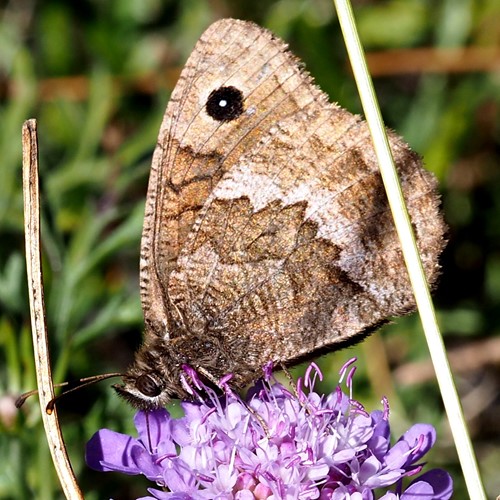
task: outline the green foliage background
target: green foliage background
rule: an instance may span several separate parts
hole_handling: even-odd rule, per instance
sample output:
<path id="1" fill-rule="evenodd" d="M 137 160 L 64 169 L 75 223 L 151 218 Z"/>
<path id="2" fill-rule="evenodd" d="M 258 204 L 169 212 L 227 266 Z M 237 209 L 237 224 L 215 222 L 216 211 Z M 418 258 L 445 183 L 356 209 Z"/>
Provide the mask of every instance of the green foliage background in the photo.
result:
<path id="1" fill-rule="evenodd" d="M 49 499 L 62 497 L 44 439 L 36 398 L 28 402 L 20 413 L 11 407 L 14 396 L 35 386 L 24 261 L 21 177 L 21 122 L 35 116 L 39 124 L 43 210 L 43 247 L 47 311 L 55 380 L 60 381 L 125 369 L 140 341 L 142 320 L 138 290 L 138 254 L 149 165 L 160 121 L 179 70 L 202 31 L 215 19 L 229 16 L 254 20 L 286 39 L 330 98 L 356 113 L 360 108 L 334 11 L 329 0 L 259 0 L 251 2 L 222 0 L 83 0 L 79 2 L 12 0 L 0 5 L 0 464 L 0 499 Z M 429 59 L 437 49 L 472 47 L 483 49 L 496 47 L 483 67 L 450 72 L 445 67 L 402 74 L 395 58 L 393 71 L 379 77 L 374 67 L 375 83 L 385 120 L 417 150 L 441 182 L 450 243 L 443 257 L 443 276 L 435 297 L 447 347 L 455 356 L 454 369 L 489 498 L 500 493 L 499 351 L 500 307 L 500 75 L 499 70 L 500 6 L 497 0 L 366 0 L 355 2 L 356 17 L 367 52 L 380 51 L 391 66 L 392 49 L 424 48 Z M 402 318 L 358 347 L 320 359 L 326 375 L 324 391 L 335 388 L 338 367 L 354 353 L 360 358 L 356 394 L 370 410 L 376 408 L 383 393 L 390 397 L 395 438 L 413 422 L 432 422 L 438 430 L 438 442 L 428 465 L 444 467 L 452 473 L 457 486 L 456 498 L 467 497 L 434 378 L 425 374 L 428 366 L 426 345 L 416 317 Z M 146 480 L 88 471 L 84 463 L 84 444 L 101 426 L 133 433 L 132 411 L 103 383 L 62 399 L 58 407 L 73 466 L 87 498 L 136 498 L 145 494 Z"/>

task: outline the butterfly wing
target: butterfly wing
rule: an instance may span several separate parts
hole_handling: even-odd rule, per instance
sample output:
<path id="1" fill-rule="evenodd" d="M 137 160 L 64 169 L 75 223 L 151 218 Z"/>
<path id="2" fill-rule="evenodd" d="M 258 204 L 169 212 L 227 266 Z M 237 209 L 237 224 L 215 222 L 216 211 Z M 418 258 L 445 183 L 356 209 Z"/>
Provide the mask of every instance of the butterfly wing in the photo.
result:
<path id="1" fill-rule="evenodd" d="M 146 322 L 156 334 L 170 337 L 207 334 L 219 336 L 231 348 L 244 350 L 247 364 L 258 367 L 266 360 L 292 361 L 314 351 L 352 340 L 389 317 L 413 309 L 414 302 L 366 124 L 358 118 L 330 102 L 279 39 L 254 24 L 233 20 L 222 20 L 211 26 L 200 39 L 185 67 L 167 108 L 153 162 L 141 252 L 141 289 Z M 443 228 L 434 178 L 422 168 L 419 158 L 393 133 L 391 143 L 428 279 L 432 283 L 438 274 L 437 260 L 443 246 Z"/>

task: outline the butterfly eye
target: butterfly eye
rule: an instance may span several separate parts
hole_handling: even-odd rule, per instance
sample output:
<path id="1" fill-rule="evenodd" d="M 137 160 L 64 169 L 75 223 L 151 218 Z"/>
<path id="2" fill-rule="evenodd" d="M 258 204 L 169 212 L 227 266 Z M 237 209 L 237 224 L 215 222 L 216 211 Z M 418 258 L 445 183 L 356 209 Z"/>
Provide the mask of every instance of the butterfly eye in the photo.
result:
<path id="1" fill-rule="evenodd" d="M 240 90 L 232 86 L 230 86 L 217 88 L 211 92 L 206 103 L 206 111 L 209 116 L 215 120 L 223 122 L 229 122 L 239 117 L 244 112 L 243 103 L 243 95 Z"/>
<path id="2" fill-rule="evenodd" d="M 150 397 L 154 397 L 160 395 L 162 391 L 162 387 L 155 379 L 155 378 L 148 374 L 145 374 L 138 377 L 136 382 L 136 386 L 139 391 L 144 395 Z"/>

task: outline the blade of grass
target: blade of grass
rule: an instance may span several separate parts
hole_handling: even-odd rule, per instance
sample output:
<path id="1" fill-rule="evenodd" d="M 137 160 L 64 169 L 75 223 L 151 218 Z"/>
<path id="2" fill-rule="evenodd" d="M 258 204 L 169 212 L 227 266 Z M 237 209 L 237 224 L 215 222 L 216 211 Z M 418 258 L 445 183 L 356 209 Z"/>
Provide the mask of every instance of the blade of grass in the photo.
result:
<path id="1" fill-rule="evenodd" d="M 428 286 L 394 164 L 384 126 L 359 38 L 349 0 L 334 0 L 335 5 L 364 111 L 371 133 L 383 180 L 396 227 L 401 242 L 404 257 L 414 292 L 418 309 L 443 400 L 470 497 L 474 499 L 486 499 L 476 460 L 447 358 L 443 341 L 438 327 L 434 309 Z"/>

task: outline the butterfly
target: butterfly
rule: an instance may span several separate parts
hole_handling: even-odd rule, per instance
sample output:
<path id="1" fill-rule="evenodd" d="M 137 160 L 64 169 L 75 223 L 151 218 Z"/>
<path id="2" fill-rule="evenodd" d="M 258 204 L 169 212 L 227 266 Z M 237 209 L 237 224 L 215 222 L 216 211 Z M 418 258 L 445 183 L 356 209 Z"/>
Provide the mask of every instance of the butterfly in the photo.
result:
<path id="1" fill-rule="evenodd" d="M 286 366 L 359 341 L 391 317 L 414 310 L 414 300 L 366 122 L 328 100 L 284 42 L 270 32 L 250 22 L 226 19 L 213 23 L 201 37 L 190 56 L 173 91 L 162 122 L 152 162 L 146 205 L 140 257 L 140 290 L 145 323 L 144 342 L 116 390 L 135 407 L 148 410 L 163 406 L 173 397 L 190 397 L 185 384 L 183 366 L 189 365 L 211 382 L 230 372 L 232 385 L 239 389 L 261 375 L 264 363 Z M 434 283 L 439 273 L 438 258 L 444 246 L 444 226 L 434 177 L 422 167 L 421 159 L 393 132 L 388 131 L 391 145 L 428 281 Z"/>

